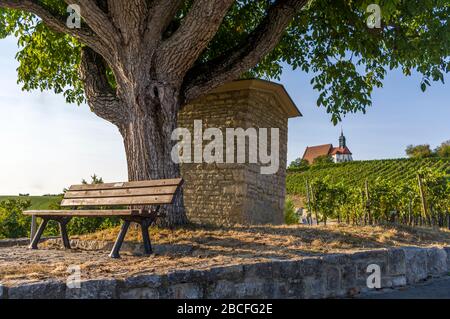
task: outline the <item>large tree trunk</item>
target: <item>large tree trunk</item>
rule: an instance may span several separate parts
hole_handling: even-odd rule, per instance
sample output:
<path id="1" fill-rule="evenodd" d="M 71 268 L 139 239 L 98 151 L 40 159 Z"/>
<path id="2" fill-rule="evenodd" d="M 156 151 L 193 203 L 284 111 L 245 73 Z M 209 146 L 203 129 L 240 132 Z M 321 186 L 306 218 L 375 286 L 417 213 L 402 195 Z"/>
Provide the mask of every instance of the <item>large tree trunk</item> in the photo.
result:
<path id="1" fill-rule="evenodd" d="M 180 178 L 180 169 L 178 164 L 174 163 L 171 157 L 171 153 L 174 143 L 171 139 L 172 131 L 177 128 L 177 113 L 179 109 L 179 100 L 173 89 L 159 85 L 151 85 L 151 89 L 144 94 L 144 98 L 135 98 L 133 105 L 128 105 L 128 109 L 132 110 L 129 121 L 124 125 L 120 127 L 120 131 L 123 136 L 128 168 L 129 181 Z M 187 218 L 185 212 L 182 192 L 180 191 L 175 197 L 173 205 L 168 205 L 162 208 L 166 216 L 158 221 L 159 226 L 173 226 L 182 225 L 187 223 Z"/>
<path id="2" fill-rule="evenodd" d="M 87 99 L 92 111 L 104 119 L 116 125 L 123 137 L 127 160 L 129 180 L 133 181 L 177 178 L 181 177 L 179 165 L 172 161 L 171 152 L 174 143 L 171 139 L 172 131 L 177 128 L 177 115 L 180 108 L 179 85 L 177 84 L 151 80 L 142 73 L 128 71 L 127 74 L 117 71 L 118 88 L 116 92 L 112 90 L 106 77 L 106 66 L 102 57 L 86 47 L 82 55 L 81 73 L 84 84 Z M 158 220 L 161 226 L 174 226 L 186 224 L 187 220 L 183 203 L 182 191 L 175 196 L 173 205 L 167 205 L 161 209 L 167 217 Z M 135 70 L 141 70 L 137 66 Z"/>

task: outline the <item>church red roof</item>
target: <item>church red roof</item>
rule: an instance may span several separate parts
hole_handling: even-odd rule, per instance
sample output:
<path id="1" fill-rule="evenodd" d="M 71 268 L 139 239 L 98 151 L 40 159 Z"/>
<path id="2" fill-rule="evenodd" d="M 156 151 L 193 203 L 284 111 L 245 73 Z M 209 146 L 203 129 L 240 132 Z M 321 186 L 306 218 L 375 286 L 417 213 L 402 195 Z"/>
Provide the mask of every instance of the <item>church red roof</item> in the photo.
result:
<path id="1" fill-rule="evenodd" d="M 341 154 L 343 155 L 347 154 L 348 155 L 352 155 L 351 151 L 347 148 L 349 147 L 343 147 L 345 148 L 340 147 L 336 147 L 334 148 L 333 148 L 330 154 L 331 155 Z"/>
<path id="2" fill-rule="evenodd" d="M 314 146 L 310 147 L 307 147 L 303 156 L 303 159 L 307 161 L 311 164 L 313 163 L 314 159 L 320 156 L 325 156 L 330 154 L 333 148 L 333 144 L 325 144 L 323 145 Z"/>
<path id="3" fill-rule="evenodd" d="M 352 155 L 352 154 L 348 147 L 335 147 L 334 148 L 332 144 L 326 144 L 322 145 L 319 145 L 315 146 L 307 147 L 303 156 L 303 159 L 307 161 L 311 164 L 313 163 L 314 159 L 315 159 L 320 156 L 332 156 L 337 154 L 344 155 Z"/>

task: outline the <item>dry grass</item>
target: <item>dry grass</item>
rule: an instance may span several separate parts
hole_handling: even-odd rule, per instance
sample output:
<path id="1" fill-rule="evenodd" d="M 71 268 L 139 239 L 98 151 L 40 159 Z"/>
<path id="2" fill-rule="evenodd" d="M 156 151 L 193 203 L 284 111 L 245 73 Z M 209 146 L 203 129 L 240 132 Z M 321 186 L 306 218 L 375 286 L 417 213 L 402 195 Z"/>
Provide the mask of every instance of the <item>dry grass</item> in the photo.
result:
<path id="1" fill-rule="evenodd" d="M 415 228 L 404 226 L 352 226 L 341 224 L 334 224 L 325 226 L 305 226 L 301 225 L 289 226 L 246 226 L 224 227 L 205 227 L 193 226 L 185 228 L 172 230 L 155 228 L 150 231 L 153 242 L 160 244 L 176 244 L 191 245 L 196 248 L 203 248 L 212 252 L 225 252 L 233 249 L 234 254 L 237 250 L 249 251 L 254 255 L 266 254 L 268 251 L 277 252 L 276 255 L 289 257 L 289 250 L 297 257 L 299 252 L 322 253 L 336 252 L 356 249 L 377 248 L 392 246 L 435 246 L 450 245 L 450 231 L 442 229 L 439 231 L 426 228 Z M 119 229 L 110 229 L 93 234 L 77 237 L 84 240 L 93 240 L 114 241 Z M 138 229 L 133 228 L 128 232 L 126 240 L 131 241 L 140 241 L 141 237 Z"/>
<path id="2" fill-rule="evenodd" d="M 69 265 L 81 265 L 84 278 L 107 277 L 118 278 L 141 273 L 163 273 L 178 269 L 204 269 L 212 266 L 254 262 L 275 259 L 291 259 L 314 255 L 401 246 L 450 246 L 450 231 L 444 229 L 440 231 L 422 228 L 378 226 L 357 227 L 342 225 L 316 226 L 263 226 L 209 227 L 190 226 L 186 228 L 172 230 L 152 228 L 151 237 L 154 244 L 174 248 L 148 258 L 123 252 L 121 260 L 111 260 L 105 251 L 94 251 L 78 250 L 66 251 L 54 248 L 35 251 L 30 251 L 25 248 L 8 248 L 0 249 L 0 281 L 32 280 L 67 276 L 66 270 Z M 118 228 L 78 237 L 84 240 L 114 241 L 118 232 Z M 126 241 L 140 241 L 140 235 L 137 229 L 131 228 Z M 177 248 L 188 248 L 183 254 Z"/>

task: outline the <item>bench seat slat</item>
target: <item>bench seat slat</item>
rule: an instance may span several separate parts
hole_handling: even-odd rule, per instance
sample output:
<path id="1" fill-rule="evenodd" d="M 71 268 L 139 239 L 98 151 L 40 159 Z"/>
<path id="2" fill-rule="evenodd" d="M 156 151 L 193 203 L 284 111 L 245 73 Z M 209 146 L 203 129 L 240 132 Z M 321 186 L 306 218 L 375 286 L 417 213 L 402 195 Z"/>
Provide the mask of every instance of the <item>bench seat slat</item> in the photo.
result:
<path id="1" fill-rule="evenodd" d="M 125 216 L 142 216 L 147 214 L 146 211 L 128 209 L 126 210 L 46 210 L 41 210 L 37 211 L 33 210 L 24 212 L 24 215 L 44 216 L 63 217 L 97 217 L 95 216 L 102 217 Z"/>
<path id="2" fill-rule="evenodd" d="M 113 183 L 94 184 L 80 185 L 72 185 L 69 189 L 69 191 L 75 191 L 98 190 L 120 189 L 135 188 L 140 188 L 162 186 L 180 186 L 183 180 L 180 178 L 175 179 L 156 180 L 144 181 L 131 182 Z"/>
<path id="3" fill-rule="evenodd" d="M 90 198 L 97 198 L 120 197 L 140 196 L 151 195 L 171 195 L 175 193 L 178 186 L 174 185 L 175 186 L 161 186 L 155 187 L 137 188 L 119 189 L 97 190 L 71 191 L 66 192 L 64 199 Z"/>
<path id="4" fill-rule="evenodd" d="M 61 202 L 61 206 L 65 207 L 72 206 L 103 206 L 126 205 L 152 205 L 167 204 L 171 204 L 174 196 L 173 194 L 171 195 L 143 196 L 123 197 L 99 198 L 87 198 L 69 199 L 65 199 Z"/>

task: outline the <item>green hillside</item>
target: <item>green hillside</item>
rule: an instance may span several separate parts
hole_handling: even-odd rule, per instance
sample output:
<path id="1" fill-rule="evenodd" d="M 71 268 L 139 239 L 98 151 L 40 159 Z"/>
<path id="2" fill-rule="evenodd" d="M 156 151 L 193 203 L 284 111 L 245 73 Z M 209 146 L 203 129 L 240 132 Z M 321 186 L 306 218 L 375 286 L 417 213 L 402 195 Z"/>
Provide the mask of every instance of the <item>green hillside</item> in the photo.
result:
<path id="1" fill-rule="evenodd" d="M 31 205 L 30 209 L 35 210 L 43 210 L 52 208 L 50 207 L 53 203 L 57 203 L 61 200 L 61 196 L 0 196 L 0 202 L 5 200 L 12 199 L 16 199 L 29 200 L 31 201 Z"/>
<path id="2" fill-rule="evenodd" d="M 343 182 L 345 185 L 352 186 L 362 185 L 366 179 L 370 182 L 378 178 L 388 181 L 396 183 L 406 182 L 410 181 L 415 183 L 418 171 L 423 168 L 427 168 L 437 172 L 444 172 L 450 176 L 450 158 L 428 158 L 424 159 L 393 159 L 381 160 L 361 161 L 333 164 L 328 164 L 320 166 L 311 166 L 307 171 L 288 170 L 287 181 L 287 190 L 288 194 L 304 194 L 305 190 L 306 180 L 322 179 L 327 176 L 332 183 Z"/>

